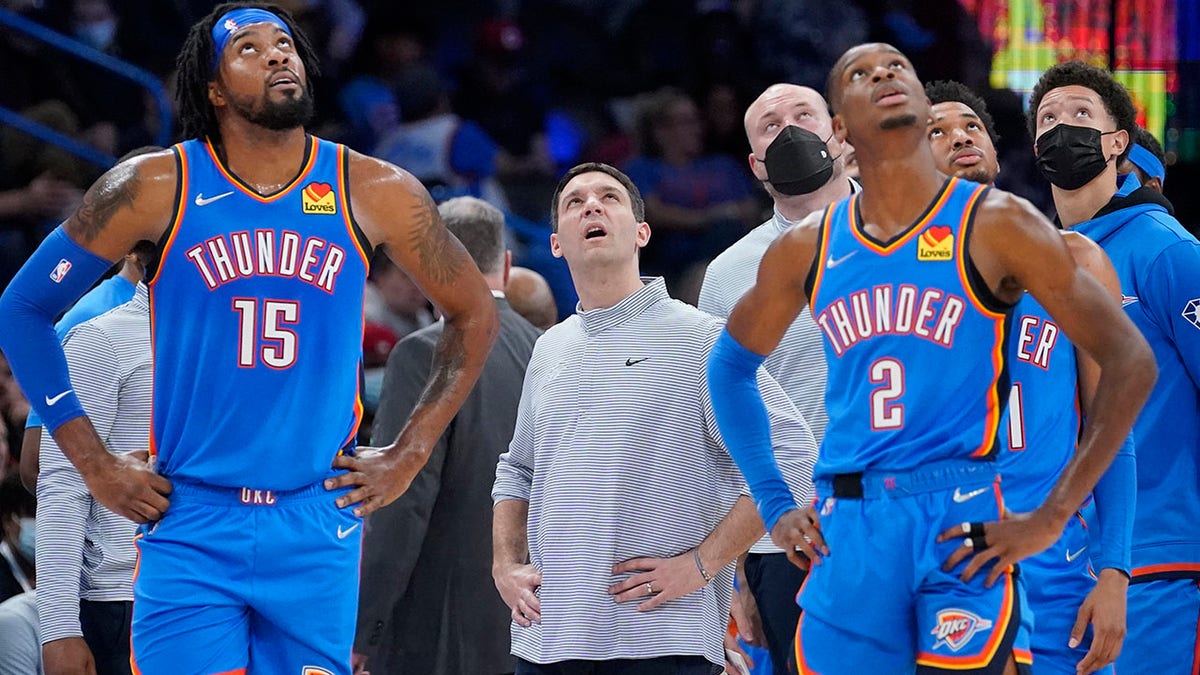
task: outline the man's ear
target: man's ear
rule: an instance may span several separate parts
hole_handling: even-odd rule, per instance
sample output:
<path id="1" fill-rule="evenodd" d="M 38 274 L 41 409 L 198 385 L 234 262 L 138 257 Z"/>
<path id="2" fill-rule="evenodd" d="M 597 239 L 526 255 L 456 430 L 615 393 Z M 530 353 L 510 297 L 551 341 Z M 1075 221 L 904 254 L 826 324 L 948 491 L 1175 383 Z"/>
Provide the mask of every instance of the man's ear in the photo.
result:
<path id="1" fill-rule="evenodd" d="M 831 120 L 831 124 L 834 138 L 840 143 L 850 142 L 853 145 L 853 141 L 848 139 L 848 131 L 840 114 L 835 114 Z"/>
<path id="2" fill-rule="evenodd" d="M 1109 143 L 1114 152 L 1114 157 L 1119 157 L 1128 148 L 1129 142 L 1129 135 L 1127 130 L 1121 129 L 1108 136 Z"/>
<path id="3" fill-rule="evenodd" d="M 218 86 L 216 80 L 208 82 L 208 101 L 215 107 L 223 106 L 225 102 L 223 94 Z"/>
<path id="4" fill-rule="evenodd" d="M 553 256 L 557 258 L 562 258 L 563 256 L 561 248 L 558 239 L 557 233 L 550 233 L 550 249 Z"/>
<path id="5" fill-rule="evenodd" d="M 650 239 L 651 235 L 651 229 L 647 222 L 643 222 L 638 224 L 636 232 L 636 239 L 638 248 L 642 248 L 646 246 Z"/>

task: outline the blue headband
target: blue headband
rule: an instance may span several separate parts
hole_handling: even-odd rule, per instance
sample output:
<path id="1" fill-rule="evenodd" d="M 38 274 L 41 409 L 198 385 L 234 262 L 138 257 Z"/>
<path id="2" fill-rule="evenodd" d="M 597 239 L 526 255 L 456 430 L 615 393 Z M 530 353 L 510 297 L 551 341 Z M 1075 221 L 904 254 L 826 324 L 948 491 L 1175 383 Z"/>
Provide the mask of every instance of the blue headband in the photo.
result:
<path id="1" fill-rule="evenodd" d="M 1129 154 L 1129 160 L 1146 174 L 1150 177 L 1155 177 L 1159 178 L 1160 182 L 1165 182 L 1165 168 L 1162 162 L 1149 150 L 1143 146 L 1135 143 L 1131 148 Z"/>
<path id="2" fill-rule="evenodd" d="M 211 32 L 214 48 L 212 70 L 216 71 L 222 53 L 230 37 L 240 28 L 256 23 L 269 23 L 277 26 L 290 36 L 291 32 L 279 16 L 267 10 L 255 8 L 242 8 L 229 11 L 220 18 L 214 25 Z"/>

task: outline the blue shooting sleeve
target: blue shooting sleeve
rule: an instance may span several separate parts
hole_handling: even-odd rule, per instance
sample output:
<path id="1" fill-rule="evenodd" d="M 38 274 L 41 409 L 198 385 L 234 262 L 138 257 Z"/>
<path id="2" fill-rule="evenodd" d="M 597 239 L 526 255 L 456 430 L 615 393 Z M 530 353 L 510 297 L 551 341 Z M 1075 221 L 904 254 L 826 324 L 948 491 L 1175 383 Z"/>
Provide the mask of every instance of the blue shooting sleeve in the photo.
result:
<path id="1" fill-rule="evenodd" d="M 85 414 L 73 390 L 64 353 L 54 329 L 54 321 L 70 304 L 81 296 L 113 263 L 84 249 L 72 240 L 60 226 L 53 231 L 26 262 L 0 298 L 0 349 L 7 357 L 14 375 L 50 433 L 67 421 Z"/>
<path id="2" fill-rule="evenodd" d="M 1132 568 L 1131 551 L 1137 488 L 1136 460 L 1133 437 L 1131 433 L 1122 445 L 1110 466 L 1097 483 L 1093 492 L 1100 536 L 1100 553 L 1093 561 L 1093 566 L 1098 572 L 1107 569 L 1117 569 L 1129 576 Z"/>
<path id="3" fill-rule="evenodd" d="M 797 506 L 774 457 L 768 413 L 758 386 L 757 371 L 766 358 L 744 348 L 727 330 L 723 329 L 709 356 L 707 369 L 711 400 L 718 427 L 729 452 L 745 478 L 769 533 L 783 514 Z"/>

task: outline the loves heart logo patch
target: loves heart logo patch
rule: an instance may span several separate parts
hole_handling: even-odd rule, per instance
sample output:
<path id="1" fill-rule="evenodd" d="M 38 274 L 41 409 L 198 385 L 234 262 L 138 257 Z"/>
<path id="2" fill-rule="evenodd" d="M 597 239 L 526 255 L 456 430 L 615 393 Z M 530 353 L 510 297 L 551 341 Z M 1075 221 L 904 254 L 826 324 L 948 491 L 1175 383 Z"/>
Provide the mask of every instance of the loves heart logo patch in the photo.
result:
<path id="1" fill-rule="evenodd" d="M 313 182 L 304 187 L 302 191 L 302 209 L 305 214 L 336 214 L 337 210 L 336 201 L 336 193 L 329 184 Z"/>
<path id="2" fill-rule="evenodd" d="M 935 225 L 927 228 L 918 236 L 917 260 L 922 261 L 952 261 L 954 248 L 954 237 L 950 227 L 943 225 Z"/>

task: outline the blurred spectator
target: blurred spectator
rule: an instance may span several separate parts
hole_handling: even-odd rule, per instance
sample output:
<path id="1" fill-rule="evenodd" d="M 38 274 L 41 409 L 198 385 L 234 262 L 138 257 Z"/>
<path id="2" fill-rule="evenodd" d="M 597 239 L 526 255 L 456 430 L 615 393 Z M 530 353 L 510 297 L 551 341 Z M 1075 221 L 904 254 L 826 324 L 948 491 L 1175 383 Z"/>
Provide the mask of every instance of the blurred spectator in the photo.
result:
<path id="1" fill-rule="evenodd" d="M 15 445 L 20 437 L 31 408 L 12 374 L 7 361 L 4 356 L 0 353 L 0 426 L 4 427 L 3 437 L 8 441 L 8 453 L 16 453 Z M 0 465 L 7 464 L 7 457 L 0 460 Z M 0 469 L 0 475 L 5 472 Z"/>
<path id="2" fill-rule="evenodd" d="M 702 107 L 706 133 L 705 145 L 710 152 L 729 156 L 743 166 L 748 148 L 743 126 L 743 113 L 749 104 L 736 84 L 729 82 L 713 82 L 708 85 L 701 94 Z"/>
<path id="3" fill-rule="evenodd" d="M 507 283 L 504 290 L 511 308 L 536 327 L 546 331 L 558 322 L 558 313 L 555 298 L 545 277 L 533 270 L 527 268 L 513 266 L 510 271 Z"/>
<path id="4" fill-rule="evenodd" d="M 841 0 L 837 2 L 827 2 L 823 0 L 760 0 L 753 24 L 755 38 L 753 43 L 761 75 L 765 75 L 768 79 L 807 86 L 823 92 L 827 71 L 845 50 L 868 39 L 868 16 L 855 0 Z"/>
<path id="5" fill-rule="evenodd" d="M 665 88 L 649 96 L 642 104 L 637 121 L 637 132 L 641 154 L 627 165 L 626 172 L 640 190 L 646 203 L 646 217 L 652 228 L 651 242 L 643 251 L 642 268 L 647 274 L 667 276 L 669 287 L 680 279 L 693 264 L 711 259 L 743 234 L 758 216 L 754 188 L 742 164 L 729 157 L 705 154 L 704 129 L 698 108 L 689 96 L 676 89 Z"/>
<path id="6" fill-rule="evenodd" d="M 36 591 L 31 590 L 20 594 L 0 603 L 0 675 L 44 675 L 38 631 L 38 620 L 35 602 Z"/>
<path id="7" fill-rule="evenodd" d="M 551 151 L 550 124 L 555 123 L 553 141 L 563 163 L 574 162 L 578 154 L 572 152 L 573 131 L 569 117 L 551 117 L 548 111 L 550 94 L 544 81 L 533 78 L 525 63 L 525 34 L 514 20 L 493 17 L 483 21 L 477 32 L 473 58 L 459 68 L 453 103 L 454 110 L 463 117 L 477 123 L 501 148 L 496 160 L 496 175 L 503 187 L 509 207 L 524 216 L 540 220 L 557 179 L 557 162 Z"/>
<path id="8" fill-rule="evenodd" d="M 339 108 L 347 127 L 344 142 L 362 152 L 369 152 L 386 136 L 400 125 L 400 113 L 395 88 L 402 75 L 424 61 L 430 30 L 420 21 L 399 11 L 385 9 L 373 16 L 357 46 L 351 66 L 355 75 L 337 92 Z"/>
<path id="9" fill-rule="evenodd" d="M 401 269 L 397 266 L 381 251 L 376 253 L 371 262 L 369 282 L 366 286 L 364 300 L 364 316 L 366 322 L 376 324 L 389 330 L 396 340 L 432 323 L 434 319 L 428 302 L 420 290 Z"/>
<path id="10" fill-rule="evenodd" d="M 380 142 L 372 154 L 407 170 L 423 183 L 437 202 L 457 196 L 472 196 L 483 199 L 503 210 L 508 210 L 507 202 L 496 179 L 499 164 L 502 160 L 502 151 L 493 139 L 476 123 L 463 119 L 451 110 L 450 98 L 442 78 L 432 67 L 421 65 L 410 69 L 400 76 L 396 91 L 403 123 Z"/>
<path id="11" fill-rule="evenodd" d="M 35 564 L 36 520 L 36 500 L 22 486 L 17 475 L 14 471 L 0 480 L 0 602 L 33 589 L 36 584 Z"/>

